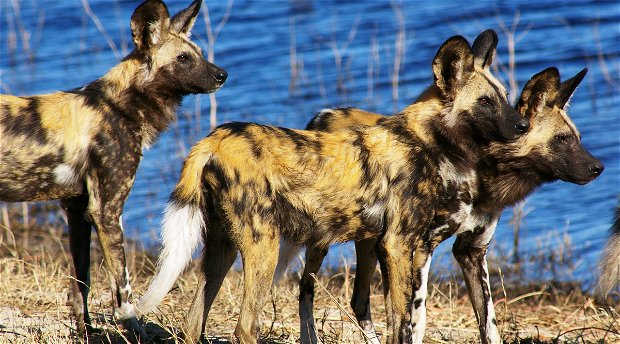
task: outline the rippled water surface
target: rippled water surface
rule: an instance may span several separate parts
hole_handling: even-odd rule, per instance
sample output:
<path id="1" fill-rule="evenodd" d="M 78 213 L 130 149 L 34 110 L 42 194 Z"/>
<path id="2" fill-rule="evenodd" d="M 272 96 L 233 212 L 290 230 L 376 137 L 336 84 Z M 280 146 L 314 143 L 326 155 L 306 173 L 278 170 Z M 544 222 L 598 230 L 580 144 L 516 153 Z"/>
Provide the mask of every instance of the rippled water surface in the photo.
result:
<path id="1" fill-rule="evenodd" d="M 527 253 L 556 250 L 566 233 L 570 239 L 577 264 L 576 276 L 585 281 L 591 280 L 593 266 L 606 237 L 620 189 L 620 99 L 620 4 L 616 1 L 545 1 L 525 1 L 440 1 L 391 3 L 386 1 L 236 1 L 232 6 L 228 22 L 222 27 L 215 46 L 215 62 L 229 71 L 229 79 L 217 95 L 217 122 L 246 121 L 300 128 L 319 110 L 326 107 L 353 106 L 388 114 L 404 107 L 432 82 L 430 63 L 438 47 L 450 36 L 460 34 L 472 41 L 479 32 L 491 27 L 500 33 L 498 73 L 508 85 L 505 67 L 508 63 L 508 37 L 502 28 L 516 31 L 516 79 L 520 88 L 533 74 L 549 66 L 557 66 L 565 79 L 587 67 L 590 71 L 573 98 L 570 114 L 582 134 L 584 145 L 605 163 L 606 169 L 602 176 L 584 187 L 561 182 L 544 186 L 527 200 L 525 208 L 529 211 L 522 226 L 520 251 Z M 69 0 L 18 1 L 0 0 L 0 72 L 2 93 L 24 95 L 76 88 L 101 76 L 131 48 L 129 19 L 138 1 L 89 0 L 89 5 L 101 26 L 85 13 L 81 1 Z M 204 95 L 187 97 L 179 114 L 179 121 L 144 155 L 133 190 L 126 204 L 124 218 L 126 231 L 148 246 L 155 244 L 161 212 L 178 175 L 184 153 L 194 142 L 209 133 L 209 97 Z M 508 251 L 512 249 L 511 209 L 506 209 L 491 247 Z M 397 56 L 395 44 L 400 31 L 404 36 L 405 50 L 400 66 L 397 98 L 394 102 L 393 74 Z M 226 13 L 227 1 L 208 1 L 209 10 L 214 27 Z M 202 13 L 194 29 L 194 39 L 206 50 L 207 32 Z M 350 245 L 345 245 L 332 252 L 330 262 L 337 265 L 341 255 L 352 258 Z M 174 13 L 187 5 L 190 1 L 168 1 L 170 12 Z M 448 256 L 449 243 L 439 248 L 443 256 Z"/>

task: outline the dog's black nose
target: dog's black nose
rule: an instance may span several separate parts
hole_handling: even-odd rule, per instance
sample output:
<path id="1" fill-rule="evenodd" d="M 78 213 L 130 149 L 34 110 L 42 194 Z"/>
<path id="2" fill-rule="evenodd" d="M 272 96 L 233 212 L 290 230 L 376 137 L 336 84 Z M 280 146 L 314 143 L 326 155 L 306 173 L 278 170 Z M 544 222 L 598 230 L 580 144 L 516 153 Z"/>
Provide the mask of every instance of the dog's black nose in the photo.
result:
<path id="1" fill-rule="evenodd" d="M 223 71 L 216 73 L 215 76 L 216 81 L 220 83 L 224 83 L 228 76 L 226 71 Z"/>
<path id="2" fill-rule="evenodd" d="M 601 162 L 596 162 L 598 163 L 595 163 L 590 166 L 590 169 L 595 176 L 596 176 L 600 175 L 603 171 L 605 167 L 604 166 Z"/>
<path id="3" fill-rule="evenodd" d="M 525 120 L 523 120 L 521 121 L 515 125 L 515 127 L 519 133 L 523 134 L 524 133 L 529 129 L 529 121 Z"/>

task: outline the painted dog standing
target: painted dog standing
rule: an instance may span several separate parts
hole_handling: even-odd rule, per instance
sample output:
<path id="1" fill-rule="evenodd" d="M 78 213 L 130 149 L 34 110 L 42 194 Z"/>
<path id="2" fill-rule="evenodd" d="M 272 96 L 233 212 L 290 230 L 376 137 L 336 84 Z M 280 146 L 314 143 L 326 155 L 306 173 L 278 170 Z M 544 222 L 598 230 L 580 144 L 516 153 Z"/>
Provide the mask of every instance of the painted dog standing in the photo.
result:
<path id="1" fill-rule="evenodd" d="M 531 78 L 524 88 L 516 107 L 521 114 L 530 121 L 530 131 L 514 142 L 503 144 L 491 143 L 485 150 L 485 155 L 478 164 L 479 182 L 477 196 L 473 203 L 473 217 L 458 222 L 452 213 L 437 216 L 433 221 L 432 230 L 421 237 L 423 250 L 429 250 L 429 254 L 442 241 L 458 231 L 453 253 L 462 269 L 470 297 L 478 321 L 482 344 L 502 342 L 495 321 L 486 262 L 486 251 L 503 208 L 514 204 L 523 199 L 542 184 L 560 180 L 585 185 L 603 172 L 603 165 L 580 144 L 580 136 L 565 110 L 568 101 L 586 73 L 585 69 L 562 84 L 557 69 L 549 68 Z M 370 343 L 378 343 L 370 313 L 370 285 L 377 261 L 375 254 L 375 238 L 356 242 L 357 267 L 351 304 L 360 326 L 366 331 Z M 312 315 L 314 283 L 309 274 L 317 272 L 327 252 L 327 248 L 316 248 L 308 247 L 306 251 L 306 263 L 300 284 L 300 307 L 302 342 L 316 343 L 314 319 Z M 376 125 L 384 116 L 356 109 L 349 108 L 324 111 L 311 120 L 308 126 L 310 130 L 329 131 L 346 130 L 352 126 Z M 421 308 L 417 318 L 412 321 L 419 323 L 424 322 L 423 310 L 426 289 L 424 285 L 416 292 L 416 308 Z M 284 251 L 297 252 L 290 244 Z M 294 256 L 290 252 L 282 258 Z M 453 199 L 446 204 L 453 203 L 459 199 Z M 303 331 L 310 333 L 309 338 Z M 287 265 L 279 261 L 280 266 Z"/>
<path id="2" fill-rule="evenodd" d="M 90 284 L 89 279 L 91 226 L 95 226 L 112 286 L 115 314 L 124 307 L 128 307 L 131 290 L 125 258 L 121 217 L 123 205 L 132 185 L 143 152 L 176 117 L 175 111 L 186 94 L 214 92 L 223 84 L 227 76 L 224 70 L 206 61 L 199 47 L 188 39 L 202 1 L 195 1 L 171 19 L 164 3 L 158 0 L 147 0 L 136 9 L 131 18 L 132 37 L 136 47 L 121 63 L 114 67 L 103 77 L 79 89 L 42 95 L 22 97 L 1 95 L 0 103 L 0 200 L 12 202 L 23 201 L 42 201 L 59 199 L 68 217 L 70 244 L 74 267 L 71 287 L 70 304 L 82 336 L 91 329 L 87 300 Z M 139 330 L 138 321 L 134 318 L 125 322 L 128 329 Z"/>
<path id="3" fill-rule="evenodd" d="M 528 130 L 528 123 L 508 104 L 504 92 L 474 63 L 477 58 L 464 38 L 455 35 L 441 46 L 432 62 L 435 83 L 425 91 L 416 104 L 374 126 L 331 133 L 287 129 L 248 123 L 223 124 L 192 148 L 166 210 L 162 229 L 163 245 L 156 276 L 136 306 L 139 313 L 151 311 L 163 298 L 191 258 L 192 252 L 202 237 L 205 244 L 202 263 L 206 281 L 199 286 L 190 313 L 190 340 L 198 339 L 213 299 L 239 250 L 243 259 L 244 273 L 244 296 L 235 335 L 241 343 L 257 343 L 258 313 L 270 287 L 277 258 L 280 237 L 304 245 L 326 247 L 333 243 L 379 237 L 383 264 L 389 286 L 395 340 L 410 343 L 413 333 L 411 322 L 414 284 L 420 284 L 420 261 L 412 261 L 415 241 L 426 231 L 435 213 L 437 198 L 445 186 L 438 166 L 454 169 L 454 184 L 465 188 L 467 183 L 475 182 L 474 168 L 483 142 L 494 140 L 509 141 Z"/>

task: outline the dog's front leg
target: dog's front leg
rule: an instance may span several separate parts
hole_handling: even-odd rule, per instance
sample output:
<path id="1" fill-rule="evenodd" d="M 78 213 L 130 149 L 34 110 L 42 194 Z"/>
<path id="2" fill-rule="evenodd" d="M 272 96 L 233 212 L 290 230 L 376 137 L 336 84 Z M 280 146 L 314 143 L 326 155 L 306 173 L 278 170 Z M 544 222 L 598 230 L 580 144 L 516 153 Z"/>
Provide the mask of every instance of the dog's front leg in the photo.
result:
<path id="1" fill-rule="evenodd" d="M 414 298 L 412 314 L 411 318 L 413 330 L 413 343 L 423 343 L 426 326 L 426 303 L 428 279 L 432 255 L 432 251 L 420 244 L 421 247 L 417 247 L 414 254 L 413 265 L 413 276 Z"/>
<path id="2" fill-rule="evenodd" d="M 489 279 L 486 257 L 487 248 L 490 241 L 495 230 L 499 216 L 497 216 L 485 227 L 481 230 L 473 230 L 459 234 L 453 246 L 453 253 L 462 270 L 471 301 L 477 318 L 481 337 L 482 344 L 493 343 L 501 343 L 501 339 L 497 325 L 491 293 Z"/>
<path id="3" fill-rule="evenodd" d="M 95 226 L 100 243 L 105 264 L 111 284 L 114 306 L 114 316 L 118 319 L 123 319 L 123 326 L 130 331 L 130 336 L 143 336 L 144 332 L 140 326 L 136 317 L 127 318 L 123 315 L 134 313 L 133 306 L 130 302 L 131 289 L 123 242 L 123 233 L 121 217 L 124 203 L 133 183 L 138 161 L 132 161 L 126 157 L 123 162 L 106 160 L 102 160 L 102 166 L 90 172 L 87 178 L 87 187 L 89 195 L 89 214 Z M 133 338 L 136 342 L 139 338 Z"/>

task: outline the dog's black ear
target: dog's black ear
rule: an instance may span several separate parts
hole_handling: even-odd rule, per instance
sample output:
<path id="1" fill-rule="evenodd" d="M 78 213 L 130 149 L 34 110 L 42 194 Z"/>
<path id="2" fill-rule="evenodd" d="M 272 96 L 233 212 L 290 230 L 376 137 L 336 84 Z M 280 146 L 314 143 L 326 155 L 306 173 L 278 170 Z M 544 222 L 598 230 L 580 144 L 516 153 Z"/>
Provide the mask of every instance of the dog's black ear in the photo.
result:
<path id="1" fill-rule="evenodd" d="M 472 49 L 474 53 L 474 62 L 477 67 L 484 69 L 488 69 L 491 65 L 496 53 L 496 49 L 498 42 L 498 37 L 497 33 L 493 30 L 489 29 L 481 33 L 474 41 L 472 45 Z"/>
<path id="2" fill-rule="evenodd" d="M 439 49 L 434 58 L 432 65 L 435 85 L 439 88 L 443 96 L 453 100 L 456 93 L 474 70 L 474 58 L 473 53 L 466 39 L 461 36 L 453 36 L 446 41 Z"/>
<path id="3" fill-rule="evenodd" d="M 189 36 L 196 20 L 196 18 L 199 13 L 202 4 L 202 0 L 195 0 L 185 9 L 174 15 L 171 20 L 171 29 L 179 33 L 182 33 Z"/>
<path id="4" fill-rule="evenodd" d="M 576 89 L 583 79 L 587 73 L 589 69 L 585 68 L 573 77 L 565 81 L 560 84 L 559 92 L 558 96 L 556 100 L 556 104 L 559 108 L 564 109 L 567 105 L 569 101 Z"/>
<path id="5" fill-rule="evenodd" d="M 132 39 L 138 51 L 144 52 L 161 41 L 163 37 L 168 31 L 170 23 L 170 19 L 167 7 L 161 0 L 146 0 L 135 10 L 131 18 L 130 25 L 132 32 Z"/>
<path id="6" fill-rule="evenodd" d="M 528 118 L 534 117 L 543 112 L 544 107 L 552 107 L 555 103 L 560 85 L 560 77 L 558 69 L 554 67 L 550 67 L 534 75 L 525 85 L 516 106 L 517 111 L 522 115 Z"/>

